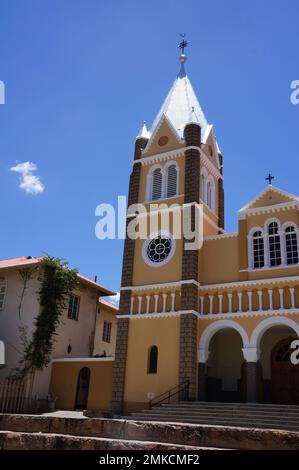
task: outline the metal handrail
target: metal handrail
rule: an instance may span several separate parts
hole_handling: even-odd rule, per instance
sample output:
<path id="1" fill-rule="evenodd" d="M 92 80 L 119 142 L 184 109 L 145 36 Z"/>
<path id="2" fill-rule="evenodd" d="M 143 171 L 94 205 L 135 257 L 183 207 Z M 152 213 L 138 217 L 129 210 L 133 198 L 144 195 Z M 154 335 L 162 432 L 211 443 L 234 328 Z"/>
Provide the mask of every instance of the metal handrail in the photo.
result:
<path id="1" fill-rule="evenodd" d="M 183 399 L 187 399 L 188 401 L 189 393 L 189 388 L 190 382 L 191 381 L 187 380 L 183 382 L 163 393 L 154 398 L 149 401 L 149 407 L 150 409 L 166 401 L 166 399 L 168 404 L 169 404 L 172 397 L 176 396 L 176 395 L 180 396 L 181 393 L 184 392 L 184 396 Z"/>

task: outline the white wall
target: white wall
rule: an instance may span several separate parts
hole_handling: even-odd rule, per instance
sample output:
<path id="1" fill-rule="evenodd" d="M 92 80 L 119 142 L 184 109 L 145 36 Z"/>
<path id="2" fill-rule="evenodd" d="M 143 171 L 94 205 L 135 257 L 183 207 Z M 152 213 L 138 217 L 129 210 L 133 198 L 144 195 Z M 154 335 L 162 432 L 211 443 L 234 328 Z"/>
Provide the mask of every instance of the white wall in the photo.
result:
<path id="1" fill-rule="evenodd" d="M 95 345 L 94 354 L 102 355 L 105 351 L 107 356 L 113 356 L 114 358 L 115 352 L 116 341 L 117 327 L 117 321 L 116 314 L 101 304 L 100 305 L 100 312 L 97 316 L 97 324 L 95 340 Z M 110 343 L 102 341 L 104 324 L 104 321 L 112 322 Z"/>
<path id="2" fill-rule="evenodd" d="M 22 322 L 27 326 L 28 338 L 30 339 L 34 330 L 34 320 L 39 312 L 39 304 L 37 292 L 39 289 L 39 282 L 36 278 L 29 282 L 29 287 L 26 292 L 22 305 L 22 312 L 21 321 L 19 320 L 18 311 L 19 298 L 23 287 L 18 275 L 17 270 L 8 270 L 1 272 L 1 277 L 5 277 L 7 284 L 7 289 L 4 309 L 0 311 L 0 339 L 4 341 L 6 353 L 6 366 L 0 370 L 0 379 L 8 376 L 18 365 L 23 353 L 23 347 L 20 338 L 20 334 L 19 327 L 22 326 Z M 79 288 L 74 293 L 80 296 L 80 305 L 78 321 L 71 320 L 67 316 L 67 310 L 64 311 L 57 329 L 54 348 L 52 358 L 77 357 L 89 357 L 93 330 L 95 321 L 97 294 L 95 290 L 85 285 L 81 284 Z M 45 397 L 48 392 L 51 370 L 51 365 L 49 367 L 36 373 L 34 383 L 33 393 L 37 394 L 41 397 Z M 72 347 L 72 351 L 68 354 L 67 350 L 69 343 Z"/>

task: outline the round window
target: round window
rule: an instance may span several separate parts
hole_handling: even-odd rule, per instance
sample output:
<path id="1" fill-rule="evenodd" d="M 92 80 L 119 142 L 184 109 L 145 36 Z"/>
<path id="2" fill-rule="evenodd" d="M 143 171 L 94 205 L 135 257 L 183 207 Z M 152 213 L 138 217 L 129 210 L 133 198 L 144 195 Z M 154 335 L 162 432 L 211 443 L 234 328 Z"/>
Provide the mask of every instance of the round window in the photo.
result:
<path id="1" fill-rule="evenodd" d="M 168 257 L 171 251 L 172 247 L 172 241 L 169 237 L 162 235 L 158 235 L 158 236 L 154 238 L 148 243 L 147 250 L 147 256 L 149 260 L 153 263 L 160 263 L 166 260 Z"/>

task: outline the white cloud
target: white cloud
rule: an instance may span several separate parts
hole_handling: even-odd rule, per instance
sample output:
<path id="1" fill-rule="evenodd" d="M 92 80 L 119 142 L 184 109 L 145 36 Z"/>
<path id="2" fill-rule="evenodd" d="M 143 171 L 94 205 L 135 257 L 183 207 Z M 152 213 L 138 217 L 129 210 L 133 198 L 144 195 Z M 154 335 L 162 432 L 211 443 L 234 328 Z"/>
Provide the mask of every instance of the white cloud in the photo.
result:
<path id="1" fill-rule="evenodd" d="M 14 172 L 20 173 L 20 183 L 19 187 L 28 193 L 34 195 L 42 193 L 44 191 L 45 187 L 40 180 L 39 176 L 34 175 L 31 173 L 37 170 L 37 165 L 31 162 L 27 161 L 27 162 L 20 163 L 15 166 L 9 169 Z"/>
<path id="2" fill-rule="evenodd" d="M 107 299 L 112 303 L 117 306 L 119 306 L 120 295 L 119 291 L 118 293 L 115 294 L 117 295 L 112 296 L 108 296 Z"/>

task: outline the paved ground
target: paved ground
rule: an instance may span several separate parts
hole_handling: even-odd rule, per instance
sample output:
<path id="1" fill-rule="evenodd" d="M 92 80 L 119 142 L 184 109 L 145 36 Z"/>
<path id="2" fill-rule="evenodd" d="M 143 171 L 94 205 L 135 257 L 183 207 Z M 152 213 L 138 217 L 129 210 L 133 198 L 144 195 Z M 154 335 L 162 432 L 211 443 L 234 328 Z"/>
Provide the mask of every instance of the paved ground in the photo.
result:
<path id="1" fill-rule="evenodd" d="M 79 419 L 86 418 L 86 419 L 88 418 L 84 416 L 82 411 L 73 411 L 61 410 L 57 410 L 57 411 L 46 413 L 42 413 L 41 416 L 45 416 L 63 418 L 81 418 Z"/>

